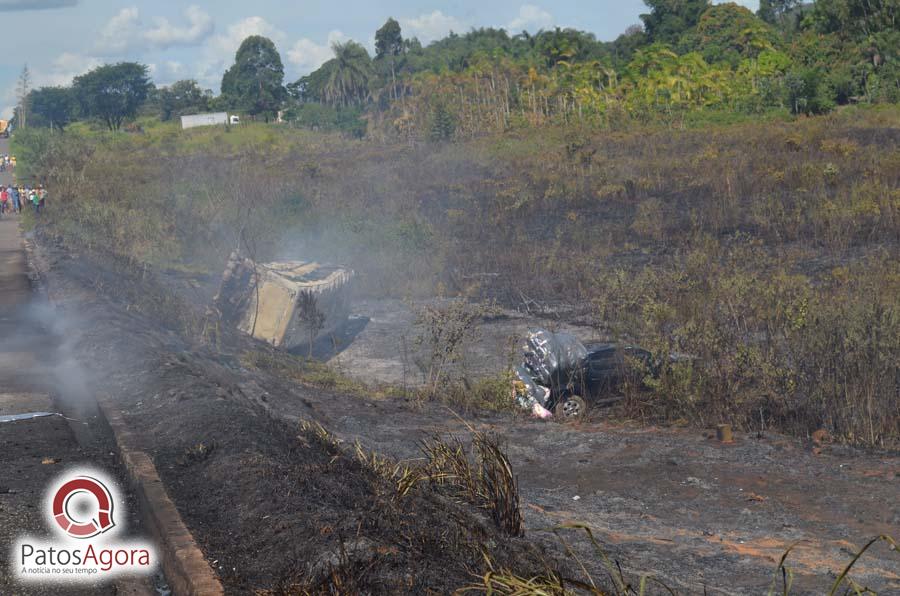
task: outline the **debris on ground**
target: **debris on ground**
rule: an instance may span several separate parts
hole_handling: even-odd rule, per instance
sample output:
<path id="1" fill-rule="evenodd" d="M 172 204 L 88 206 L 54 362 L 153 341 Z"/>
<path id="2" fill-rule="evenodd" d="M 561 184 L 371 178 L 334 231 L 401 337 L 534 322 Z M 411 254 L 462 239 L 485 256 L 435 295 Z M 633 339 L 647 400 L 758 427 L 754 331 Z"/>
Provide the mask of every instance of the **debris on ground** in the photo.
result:
<path id="1" fill-rule="evenodd" d="M 529 332 L 524 345 L 524 365 L 533 376 L 536 382 L 546 387 L 558 386 L 568 384 L 572 376 L 587 357 L 587 349 L 577 338 L 570 334 L 563 332 L 555 333 L 540 329 Z"/>
<path id="2" fill-rule="evenodd" d="M 349 291 L 354 272 L 348 268 L 305 261 L 285 261 L 266 263 L 257 263 L 234 252 L 227 263 L 220 288 L 214 300 L 224 323 L 235 326 L 249 335 L 278 347 L 289 349 L 310 344 L 320 337 L 331 335 L 348 320 L 350 309 Z"/>
<path id="3" fill-rule="evenodd" d="M 61 415 L 57 413 L 47 412 L 30 412 L 32 413 L 27 413 L 11 415 L 6 415 L 0 416 L 0 423 L 13 422 L 36 419 L 36 418 Z"/>

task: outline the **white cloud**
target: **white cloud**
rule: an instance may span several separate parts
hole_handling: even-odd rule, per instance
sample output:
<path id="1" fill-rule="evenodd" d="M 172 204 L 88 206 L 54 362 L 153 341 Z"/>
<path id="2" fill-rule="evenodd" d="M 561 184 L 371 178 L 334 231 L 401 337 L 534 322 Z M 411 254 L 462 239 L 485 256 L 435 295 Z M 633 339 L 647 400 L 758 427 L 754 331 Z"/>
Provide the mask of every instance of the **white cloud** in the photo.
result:
<path id="1" fill-rule="evenodd" d="M 254 35 L 260 35 L 270 38 L 277 44 L 285 40 L 285 34 L 263 18 L 258 16 L 251 16 L 230 25 L 224 34 L 213 36 L 207 44 L 207 51 L 225 55 L 225 59 L 229 61 L 233 58 L 240 44 L 248 37 Z"/>
<path id="2" fill-rule="evenodd" d="M 95 57 L 68 52 L 64 52 L 54 59 L 48 67 L 44 69 L 35 68 L 30 70 L 32 89 L 48 86 L 69 86 L 72 82 L 73 78 L 101 65 L 102 61 Z M 7 88 L 0 99 L 6 105 L 0 111 L 0 115 L 7 119 L 12 118 L 14 106 L 17 102 L 17 81 Z"/>
<path id="3" fill-rule="evenodd" d="M 178 61 L 168 60 L 158 64 L 152 63 L 148 65 L 151 77 L 156 85 L 160 87 L 168 86 L 177 81 L 188 79 L 195 79 L 194 73 L 188 69 L 184 63 Z"/>
<path id="4" fill-rule="evenodd" d="M 161 17 L 155 18 L 155 27 L 145 32 L 143 38 L 155 47 L 166 48 L 176 45 L 193 45 L 203 41 L 214 31 L 214 19 L 199 7 L 192 5 L 185 10 L 184 14 L 188 22 L 188 27 L 179 27 L 172 24 L 165 18 Z"/>
<path id="5" fill-rule="evenodd" d="M 716 0 L 715 4 L 720 4 L 728 2 L 735 2 L 740 5 L 744 6 L 749 9 L 753 11 L 757 11 L 759 7 L 759 0 Z"/>
<path id="6" fill-rule="evenodd" d="M 334 30 L 329 33 L 325 44 L 318 44 L 308 38 L 303 38 L 295 42 L 293 46 L 287 51 L 287 59 L 302 75 L 311 72 L 333 57 L 332 44 L 347 41 L 348 37 L 338 30 Z"/>
<path id="7" fill-rule="evenodd" d="M 198 45 L 208 38 L 214 32 L 214 21 L 210 15 L 197 6 L 189 6 L 184 13 L 188 26 L 176 26 L 164 17 L 153 18 L 153 27 L 145 28 L 139 10 L 135 5 L 122 9 L 108 21 L 100 31 L 95 47 L 96 52 L 105 55 L 121 54 L 130 50 L 153 49 L 164 49 L 174 46 Z"/>
<path id="8" fill-rule="evenodd" d="M 554 23 L 554 18 L 550 13 L 533 4 L 525 4 L 520 7 L 518 14 L 506 27 L 510 33 L 517 33 L 526 30 L 535 31 L 552 27 Z"/>
<path id="9" fill-rule="evenodd" d="M 167 73 L 172 82 L 184 77 L 186 73 L 185 65 L 183 63 L 176 61 L 167 61 L 164 66 L 164 72 Z"/>
<path id="10" fill-rule="evenodd" d="M 34 86 L 37 87 L 46 85 L 63 86 L 71 84 L 73 78 L 101 65 L 102 61 L 95 57 L 74 53 L 64 52 L 54 60 L 48 72 L 35 71 L 34 76 Z"/>
<path id="11" fill-rule="evenodd" d="M 139 9 L 135 6 L 122 9 L 108 21 L 100 31 L 94 47 L 100 52 L 111 54 L 125 52 L 136 40 L 140 22 Z"/>
<path id="12" fill-rule="evenodd" d="M 418 17 L 401 19 L 399 21 L 405 37 L 416 37 L 424 44 L 444 37 L 451 32 L 462 32 L 467 28 L 465 24 L 453 16 L 446 15 L 439 10 L 435 10 L 431 13 L 422 15 Z"/>

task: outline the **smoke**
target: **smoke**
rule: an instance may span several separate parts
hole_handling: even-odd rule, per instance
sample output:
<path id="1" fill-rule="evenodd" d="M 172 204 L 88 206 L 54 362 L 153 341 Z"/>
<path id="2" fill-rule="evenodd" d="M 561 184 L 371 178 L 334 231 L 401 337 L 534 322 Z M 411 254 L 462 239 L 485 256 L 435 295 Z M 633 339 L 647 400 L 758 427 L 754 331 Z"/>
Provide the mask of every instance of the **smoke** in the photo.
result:
<path id="1" fill-rule="evenodd" d="M 0 369 L 0 380 L 9 380 L 2 384 L 15 392 L 52 395 L 55 407 L 68 417 L 86 422 L 97 417 L 97 406 L 90 389 L 92 383 L 88 371 L 82 366 L 77 357 L 80 324 L 76 317 L 35 296 L 33 302 L 9 311 L 2 340 L 4 365 Z"/>

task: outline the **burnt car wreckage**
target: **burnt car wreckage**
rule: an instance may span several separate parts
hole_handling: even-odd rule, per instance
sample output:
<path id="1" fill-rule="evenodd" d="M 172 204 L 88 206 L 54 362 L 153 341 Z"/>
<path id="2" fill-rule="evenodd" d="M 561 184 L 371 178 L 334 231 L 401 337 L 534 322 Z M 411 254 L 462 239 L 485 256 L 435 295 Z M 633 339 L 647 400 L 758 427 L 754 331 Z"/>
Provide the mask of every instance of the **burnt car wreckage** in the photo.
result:
<path id="1" fill-rule="evenodd" d="M 643 370 L 652 370 L 652 355 L 646 350 L 632 346 L 622 346 L 606 343 L 583 343 L 569 333 L 556 333 L 538 329 L 528 333 L 523 346 L 523 363 L 514 368 L 514 399 L 519 406 L 542 418 L 553 415 L 563 419 L 580 417 L 585 414 L 589 406 L 608 404 L 619 399 L 607 397 L 623 384 L 629 376 L 636 377 Z"/>

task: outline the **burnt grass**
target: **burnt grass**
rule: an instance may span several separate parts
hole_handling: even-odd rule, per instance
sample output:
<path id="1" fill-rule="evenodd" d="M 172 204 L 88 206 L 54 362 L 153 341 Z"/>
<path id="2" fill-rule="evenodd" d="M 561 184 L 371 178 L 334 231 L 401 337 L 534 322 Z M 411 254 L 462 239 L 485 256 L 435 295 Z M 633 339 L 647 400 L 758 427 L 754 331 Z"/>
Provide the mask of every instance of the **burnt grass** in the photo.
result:
<path id="1" fill-rule="evenodd" d="M 278 593 L 356 589 L 380 593 L 451 591 L 467 583 L 483 566 L 482 548 L 502 565 L 539 573 L 542 563 L 525 541 L 502 536 L 483 516 L 427 487 L 398 500 L 395 487 L 346 451 L 310 431 L 292 428 L 229 398 L 216 397 L 216 389 L 199 380 L 162 404 L 173 416 L 135 417 L 131 423 L 157 438 L 159 444 L 170 445 L 155 454 L 156 462 L 190 526 L 197 530 L 199 540 L 226 585 L 237 593 L 266 588 Z M 191 437 L 198 445 L 185 444 L 183 437 Z"/>
<path id="2" fill-rule="evenodd" d="M 276 419 L 265 410 L 265 392 L 260 399 L 254 389 L 278 382 L 265 377 L 265 372 L 243 370 L 235 354 L 247 347 L 249 339 L 228 334 L 216 350 L 189 343 L 164 323 L 133 312 L 140 309 L 121 301 L 123 296 L 154 295 L 148 281 L 135 278 L 123 283 L 120 270 L 57 254 L 53 284 L 60 311 L 86 330 L 78 342 L 78 359 L 92 368 L 96 390 L 114 397 L 128 424 L 152 456 L 167 490 L 229 594 L 355 593 L 448 593 L 475 582 L 486 571 L 486 556 L 497 569 L 510 569 L 526 577 L 566 568 L 526 537 L 512 537 L 495 526 L 487 512 L 457 498 L 446 488 L 423 481 L 399 498 L 396 483 L 357 456 L 351 446 L 341 445 L 320 428 Z M 128 282 L 134 285 L 121 295 L 95 295 L 105 278 L 117 278 L 123 288 Z M 328 399 L 328 394 L 310 395 L 310 400 Z"/>
<path id="3" fill-rule="evenodd" d="M 504 536 L 485 517 L 427 486 L 399 499 L 395 485 L 363 463 L 356 456 L 309 429 L 291 427 L 237 401 L 237 395 L 222 396 L 221 388 L 209 383 L 193 363 L 194 380 L 170 393 L 159 406 L 171 412 L 171 416 L 134 416 L 131 423 L 166 446 L 155 454 L 156 462 L 190 527 L 196 528 L 200 543 L 228 588 L 240 593 L 265 588 L 280 593 L 361 590 L 377 593 L 423 592 L 429 589 L 444 593 L 462 587 L 484 568 L 483 549 L 500 565 L 517 568 L 526 573 L 543 571 L 541 559 L 525 540 Z M 180 383 L 184 370 L 161 380 Z"/>

